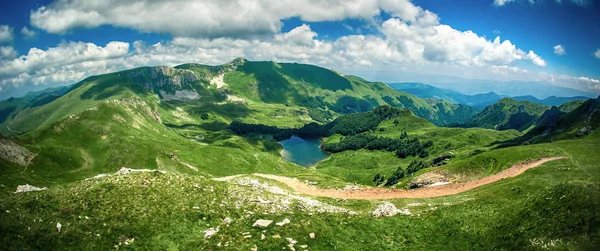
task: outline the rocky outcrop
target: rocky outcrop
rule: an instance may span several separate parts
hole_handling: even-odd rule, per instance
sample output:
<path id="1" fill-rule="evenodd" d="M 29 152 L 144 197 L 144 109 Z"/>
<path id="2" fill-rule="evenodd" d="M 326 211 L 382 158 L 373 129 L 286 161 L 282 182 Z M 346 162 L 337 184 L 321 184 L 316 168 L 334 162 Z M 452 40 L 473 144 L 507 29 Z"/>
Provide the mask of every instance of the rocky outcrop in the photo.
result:
<path id="1" fill-rule="evenodd" d="M 591 126 L 588 126 L 580 128 L 579 129 L 577 133 L 577 136 L 580 137 L 584 136 L 592 132 L 592 128 Z"/>
<path id="2" fill-rule="evenodd" d="M 163 89 L 163 87 L 170 87 L 176 90 L 181 88 L 194 82 L 198 80 L 196 76 L 192 71 L 172 68 L 173 67 L 161 66 L 155 67 L 147 67 L 134 70 L 131 71 L 126 75 L 130 78 L 138 82 L 144 83 L 145 86 L 150 89 L 154 89 L 154 87 L 158 87 L 159 89 Z"/>
<path id="3" fill-rule="evenodd" d="M 29 185 L 30 184 L 25 184 L 27 185 L 19 185 L 16 190 L 15 193 L 20 193 L 27 192 L 38 191 L 47 190 L 47 188 L 45 187 L 41 188 Z"/>
<path id="4" fill-rule="evenodd" d="M 375 211 L 373 211 L 371 215 L 374 217 L 389 217 L 394 216 L 400 213 L 401 214 L 408 215 L 412 214 L 407 210 L 409 209 L 404 209 L 400 210 L 395 207 L 395 205 L 389 202 L 384 202 L 384 203 L 378 206 Z"/>
<path id="5" fill-rule="evenodd" d="M 6 138 L 0 137 L 0 158 L 5 160 L 16 164 L 21 166 L 25 166 L 32 160 L 35 155 L 19 145 Z"/>
<path id="6" fill-rule="evenodd" d="M 415 189 L 425 187 L 434 184 L 438 184 L 450 182 L 449 181 L 446 173 L 439 172 L 435 171 L 432 172 L 428 172 L 421 175 L 417 177 L 413 180 L 409 186 L 410 189 Z"/>

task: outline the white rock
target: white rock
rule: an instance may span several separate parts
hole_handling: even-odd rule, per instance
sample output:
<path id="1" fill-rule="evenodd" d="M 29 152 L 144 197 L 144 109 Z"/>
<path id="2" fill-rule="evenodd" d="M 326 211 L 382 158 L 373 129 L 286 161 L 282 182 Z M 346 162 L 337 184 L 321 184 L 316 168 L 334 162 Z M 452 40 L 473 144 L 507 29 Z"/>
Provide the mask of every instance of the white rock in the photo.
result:
<path id="1" fill-rule="evenodd" d="M 276 223 L 277 226 L 282 226 L 286 224 L 289 224 L 290 222 L 290 220 L 286 218 L 287 219 L 285 219 L 281 222 Z"/>
<path id="2" fill-rule="evenodd" d="M 409 209 L 398 210 L 395 206 L 395 205 L 389 202 L 384 202 L 383 204 L 379 205 L 375 211 L 373 211 L 371 215 L 374 217 L 388 217 L 393 216 L 399 213 L 405 214 L 406 215 L 410 215 L 410 211 L 407 210 Z"/>
<path id="3" fill-rule="evenodd" d="M 261 240 L 264 240 L 266 238 L 264 234 L 261 234 Z"/>
<path id="4" fill-rule="evenodd" d="M 228 217 L 229 218 L 225 218 L 223 221 L 223 223 L 229 225 L 232 221 L 232 219 Z"/>
<path id="5" fill-rule="evenodd" d="M 270 220 L 264 220 L 260 219 L 256 221 L 252 226 L 253 227 L 267 227 L 274 221 Z"/>
<path id="6" fill-rule="evenodd" d="M 62 226 L 58 221 L 56 225 L 56 226 L 59 232 L 61 231 Z"/>
<path id="7" fill-rule="evenodd" d="M 315 237 L 315 233 L 309 233 L 309 237 L 312 239 L 316 238 Z"/>
<path id="8" fill-rule="evenodd" d="M 47 190 L 47 188 L 46 187 L 42 188 L 37 187 L 27 184 L 25 185 L 19 185 L 16 190 L 15 193 L 29 192 L 34 191 L 38 191 Z"/>
<path id="9" fill-rule="evenodd" d="M 216 228 L 210 228 L 204 231 L 204 238 L 207 239 L 216 234 L 219 230 L 218 228 L 214 229 Z"/>

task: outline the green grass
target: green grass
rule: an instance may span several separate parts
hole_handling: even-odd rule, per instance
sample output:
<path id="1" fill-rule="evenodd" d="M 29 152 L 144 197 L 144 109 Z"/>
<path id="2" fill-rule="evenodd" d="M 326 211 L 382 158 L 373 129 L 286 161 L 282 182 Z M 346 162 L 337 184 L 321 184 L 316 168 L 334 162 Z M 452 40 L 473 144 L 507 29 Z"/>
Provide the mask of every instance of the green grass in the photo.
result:
<path id="1" fill-rule="evenodd" d="M 358 211 L 360 215 L 311 214 L 295 209 L 287 212 L 265 215 L 252 203 L 237 208 L 232 206 L 219 207 L 220 202 L 232 203 L 240 197 L 257 196 L 252 192 L 236 186 L 212 181 L 188 174 L 139 174 L 112 177 L 57 186 L 47 191 L 18 194 L 3 193 L 0 197 L 0 227 L 3 233 L 2 245 L 9 249 L 37 248 L 48 249 L 106 249 L 118 244 L 120 239 L 135 238 L 133 244 L 120 248 L 133 249 L 214 249 L 228 242 L 232 249 L 248 249 L 255 245 L 260 249 L 279 249 L 287 245 L 286 239 L 274 239 L 269 236 L 277 234 L 297 240 L 296 247 L 306 244 L 311 249 L 321 250 L 444 249 L 542 249 L 538 242 L 555 243 L 553 249 L 591 249 L 598 245 L 600 216 L 597 210 L 600 197 L 598 158 L 590 147 L 598 145 L 597 140 L 555 142 L 555 147 L 571 158 L 547 163 L 517 177 L 508 179 L 458 195 L 432 199 L 405 199 L 391 200 L 399 207 L 407 207 L 414 215 L 375 219 L 368 214 L 379 202 L 340 201 L 327 199 L 323 201 Z M 281 227 L 271 226 L 265 230 L 266 239 L 261 241 L 259 237 L 263 230 L 250 227 L 256 219 L 270 219 L 279 221 L 289 217 L 291 224 Z M 202 231 L 220 225 L 220 230 L 212 239 L 204 239 Z M 233 218 L 233 223 L 227 226 L 219 224 L 226 217 Z M 249 232 L 253 238 L 243 239 L 242 232 Z M 62 224 L 61 233 L 56 230 L 56 221 Z M 317 238 L 311 239 L 307 236 L 313 231 Z"/>
<path id="2" fill-rule="evenodd" d="M 435 143 L 428 149 L 431 159 L 443 155 L 451 155 L 455 157 L 449 163 L 457 162 L 461 160 L 471 160 L 474 155 L 490 151 L 495 147 L 494 143 L 515 138 L 521 134 L 515 130 L 498 131 L 489 129 L 475 128 L 450 128 L 438 127 L 423 119 L 410 114 L 406 114 L 395 118 L 385 120 L 372 132 L 366 132 L 377 136 L 395 138 L 399 137 L 404 132 L 413 137 L 417 137 L 422 141 L 431 140 Z M 334 154 L 328 159 L 319 163 L 316 168 L 321 172 L 348 182 L 366 185 L 374 185 L 373 178 L 377 173 L 390 177 L 398 167 L 406 168 L 412 160 L 417 160 L 421 158 L 398 159 L 393 152 L 360 150 L 358 151 L 348 151 Z M 325 139 L 325 143 L 334 143 L 340 141 L 341 135 L 334 135 Z M 532 152 L 517 155 L 512 163 L 528 159 L 526 155 Z M 502 163 L 508 164 L 511 160 L 504 158 Z M 408 176 L 402 183 L 410 182 Z M 499 172 L 495 168 L 492 172 Z M 430 171 L 430 168 L 423 171 Z"/>

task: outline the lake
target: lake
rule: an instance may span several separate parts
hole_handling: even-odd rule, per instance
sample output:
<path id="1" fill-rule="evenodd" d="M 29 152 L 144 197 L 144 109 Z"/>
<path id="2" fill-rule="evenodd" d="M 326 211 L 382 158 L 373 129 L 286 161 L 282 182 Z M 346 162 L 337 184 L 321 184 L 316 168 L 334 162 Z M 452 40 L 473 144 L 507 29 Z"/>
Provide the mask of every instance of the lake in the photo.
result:
<path id="1" fill-rule="evenodd" d="M 329 156 L 319 148 L 321 144 L 321 139 L 304 139 L 293 135 L 290 139 L 278 142 L 283 146 L 284 149 L 281 153 L 282 157 L 286 160 L 306 167 L 310 167 L 320 161 L 325 159 Z"/>

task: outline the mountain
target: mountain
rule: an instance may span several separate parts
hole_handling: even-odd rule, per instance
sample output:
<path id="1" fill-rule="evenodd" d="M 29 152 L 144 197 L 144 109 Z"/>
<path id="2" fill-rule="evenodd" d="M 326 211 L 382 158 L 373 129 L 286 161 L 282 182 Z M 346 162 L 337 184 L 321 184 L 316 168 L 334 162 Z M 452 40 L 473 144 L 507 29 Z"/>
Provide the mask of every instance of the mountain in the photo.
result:
<path id="1" fill-rule="evenodd" d="M 395 82 L 413 82 L 417 81 L 429 84 L 439 88 L 451 90 L 470 95 L 475 94 L 493 92 L 501 96 L 505 96 L 509 97 L 518 96 L 532 95 L 539 99 L 544 99 L 553 96 L 564 96 L 568 97 L 583 96 L 591 98 L 595 98 L 598 94 L 566 87 L 559 86 L 544 82 L 526 81 L 499 81 L 479 79 L 470 79 L 444 75 L 430 75 L 410 74 L 400 74 L 395 76 Z"/>
<path id="2" fill-rule="evenodd" d="M 596 99 L 589 99 L 582 103 L 581 105 L 569 112 L 563 112 L 559 109 L 555 107 L 545 112 L 537 121 L 535 127 L 522 137 L 522 139 L 526 139 L 530 142 L 539 142 L 564 139 L 568 139 L 586 136 L 596 130 L 600 127 L 600 97 Z"/>
<path id="3" fill-rule="evenodd" d="M 467 123 L 466 127 L 480 127 L 500 130 L 513 129 L 524 131 L 534 124 L 537 119 L 548 109 L 548 107 L 527 101 L 518 101 L 508 98 L 504 98 L 496 103 L 487 107 L 481 112 L 474 117 Z"/>
<path id="4" fill-rule="evenodd" d="M 173 68 L 164 66 L 138 68 L 120 72 L 90 77 L 75 85 L 62 95 L 48 95 L 34 105 L 6 105 L 4 119 L 0 132 L 10 134 L 17 132 L 27 132 L 47 126 L 53 122 L 95 106 L 107 99 L 128 98 L 143 95 L 156 95 L 163 101 L 175 103 L 185 103 L 191 112 L 199 114 L 211 114 L 220 118 L 225 122 L 235 119 L 258 122 L 266 120 L 276 124 L 283 123 L 289 126 L 300 125 L 308 121 L 329 121 L 341 114 L 369 111 L 375 107 L 388 104 L 400 108 L 410 109 L 418 116 L 425 118 L 437 125 L 444 125 L 454 123 L 464 123 L 476 113 L 471 107 L 440 100 L 422 99 L 405 92 L 397 91 L 382 83 L 369 82 L 358 77 L 345 75 L 320 67 L 295 63 L 253 62 L 240 58 L 218 67 L 196 64 L 185 64 Z M 290 121 L 277 121 L 281 117 L 287 114 L 294 114 L 295 118 Z"/>
<path id="5" fill-rule="evenodd" d="M 388 85 L 397 90 L 407 92 L 421 98 L 433 98 L 450 101 L 450 102 L 454 103 L 467 105 L 477 109 L 481 110 L 487 106 L 496 102 L 502 98 L 502 97 L 493 92 L 469 95 L 450 90 L 438 88 L 434 86 L 421 83 L 393 83 Z"/>
<path id="6" fill-rule="evenodd" d="M 552 96 L 541 100 L 535 97 L 530 95 L 525 95 L 527 96 L 522 96 L 510 97 L 513 99 L 519 101 L 526 101 L 547 106 L 559 106 L 567 102 L 580 100 L 584 101 L 590 98 L 588 97 L 583 96 L 567 97 L 560 97 Z"/>
<path id="7" fill-rule="evenodd" d="M 402 91 L 407 92 L 421 98 L 433 98 L 450 101 L 450 102 L 454 103 L 467 105 L 479 110 L 482 110 L 486 107 L 502 99 L 503 97 L 493 92 L 468 95 L 455 91 L 436 87 L 431 85 L 420 83 L 391 83 L 389 87 Z M 527 101 L 538 104 L 548 106 L 558 106 L 571 101 L 584 101 L 590 98 L 585 96 L 563 97 L 551 96 L 544 99 L 539 99 L 531 95 L 527 95 L 523 96 L 509 97 L 518 101 Z"/>
<path id="8" fill-rule="evenodd" d="M 50 88 L 40 91 L 33 92 L 29 92 L 25 95 L 21 97 L 17 98 L 12 97 L 6 100 L 0 101 L 0 124 L 11 117 L 13 117 L 20 111 L 29 108 L 33 108 L 38 107 L 44 105 L 53 101 L 62 95 L 70 89 L 70 87 L 65 86 L 61 87 L 56 87 Z"/>

